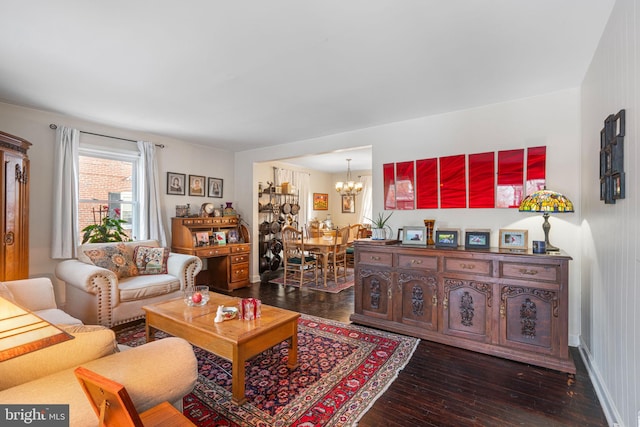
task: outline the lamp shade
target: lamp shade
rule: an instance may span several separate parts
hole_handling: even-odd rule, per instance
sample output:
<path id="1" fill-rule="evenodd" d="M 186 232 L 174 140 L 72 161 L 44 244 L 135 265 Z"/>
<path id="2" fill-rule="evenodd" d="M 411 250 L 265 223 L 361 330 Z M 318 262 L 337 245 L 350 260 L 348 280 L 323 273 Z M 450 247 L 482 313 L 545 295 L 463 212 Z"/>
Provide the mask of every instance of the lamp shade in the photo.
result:
<path id="1" fill-rule="evenodd" d="M 545 238 L 545 251 L 548 252 L 560 250 L 557 247 L 550 244 L 549 239 L 550 224 L 549 221 L 550 213 L 563 213 L 574 212 L 573 204 L 568 198 L 561 194 L 550 190 L 543 189 L 534 192 L 525 198 L 521 203 L 519 207 L 519 212 L 542 212 L 544 220 L 543 227 Z"/>
<path id="2" fill-rule="evenodd" d="M 550 190 L 543 189 L 534 192 L 525 198 L 521 203 L 519 207 L 519 212 L 538 212 L 559 213 L 574 212 L 573 203 L 565 196 L 559 193 Z"/>
<path id="3" fill-rule="evenodd" d="M 71 339 L 74 337 L 25 309 L 4 298 L 0 297 L 0 362 Z"/>

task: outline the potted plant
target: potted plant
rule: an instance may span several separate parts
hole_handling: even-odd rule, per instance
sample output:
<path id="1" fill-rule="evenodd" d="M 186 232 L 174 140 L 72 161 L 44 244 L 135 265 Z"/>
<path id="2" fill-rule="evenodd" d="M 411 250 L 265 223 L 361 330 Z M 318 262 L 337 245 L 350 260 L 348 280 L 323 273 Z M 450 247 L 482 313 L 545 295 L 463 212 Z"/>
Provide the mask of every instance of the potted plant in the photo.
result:
<path id="1" fill-rule="evenodd" d="M 372 222 L 372 240 L 385 240 L 387 236 L 387 229 L 391 235 L 391 229 L 387 222 L 394 212 L 391 212 L 386 218 L 383 213 L 379 213 L 375 219 L 366 218 Z"/>
<path id="2" fill-rule="evenodd" d="M 129 238 L 121 225 L 127 222 L 118 217 L 112 218 L 108 214 L 101 218 L 100 222 L 90 225 L 82 229 L 83 235 L 82 243 L 94 243 L 117 242 L 128 241 Z M 119 216 L 119 209 L 114 209 L 115 213 Z"/>

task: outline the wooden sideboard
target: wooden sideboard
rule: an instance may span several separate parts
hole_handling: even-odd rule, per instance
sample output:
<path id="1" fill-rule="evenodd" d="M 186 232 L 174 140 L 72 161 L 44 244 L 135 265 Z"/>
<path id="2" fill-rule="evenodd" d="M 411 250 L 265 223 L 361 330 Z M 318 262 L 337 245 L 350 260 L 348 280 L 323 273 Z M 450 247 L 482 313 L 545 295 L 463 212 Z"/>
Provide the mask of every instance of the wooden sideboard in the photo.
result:
<path id="1" fill-rule="evenodd" d="M 249 272 L 250 250 L 249 234 L 245 227 L 239 224 L 238 217 L 234 216 L 224 216 L 222 217 L 188 217 L 172 218 L 172 252 L 194 255 L 200 257 L 205 265 L 196 278 L 196 283 L 228 291 L 243 287 L 249 286 Z M 227 242 L 229 237 L 229 230 L 238 230 L 239 243 L 233 243 L 202 245 L 198 247 L 196 233 L 206 232 L 210 237 L 214 231 L 225 231 Z"/>
<path id="2" fill-rule="evenodd" d="M 355 311 L 350 319 L 354 322 L 496 356 L 570 373 L 576 372 L 568 347 L 568 265 L 571 258 L 565 254 L 538 254 L 491 249 L 486 250 L 442 249 L 383 243 L 364 239 L 355 242 Z"/>

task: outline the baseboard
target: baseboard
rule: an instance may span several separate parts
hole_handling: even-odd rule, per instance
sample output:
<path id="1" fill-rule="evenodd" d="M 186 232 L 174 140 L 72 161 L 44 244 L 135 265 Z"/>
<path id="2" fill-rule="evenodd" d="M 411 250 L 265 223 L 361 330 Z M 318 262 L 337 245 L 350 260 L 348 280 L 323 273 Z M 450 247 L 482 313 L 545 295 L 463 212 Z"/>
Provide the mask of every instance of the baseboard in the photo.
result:
<path id="1" fill-rule="evenodd" d="M 579 335 L 569 334 L 568 341 L 568 345 L 571 347 L 580 347 L 581 341 L 580 342 L 580 337 Z"/>
<path id="2" fill-rule="evenodd" d="M 615 427 L 624 425 L 620 422 L 621 417 L 601 376 L 597 366 L 593 363 L 593 359 L 589 350 L 582 339 L 580 339 L 580 344 L 578 347 L 581 357 L 585 365 L 590 378 L 601 405 L 609 426 Z"/>

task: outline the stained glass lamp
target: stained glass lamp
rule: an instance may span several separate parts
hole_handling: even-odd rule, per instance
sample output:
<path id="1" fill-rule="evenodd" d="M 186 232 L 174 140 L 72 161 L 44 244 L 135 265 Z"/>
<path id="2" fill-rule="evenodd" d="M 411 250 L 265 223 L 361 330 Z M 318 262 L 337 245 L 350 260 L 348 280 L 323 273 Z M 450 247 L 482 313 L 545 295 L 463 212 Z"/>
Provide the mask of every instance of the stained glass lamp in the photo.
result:
<path id="1" fill-rule="evenodd" d="M 549 239 L 550 224 L 548 220 L 550 213 L 565 213 L 574 212 L 573 203 L 565 196 L 559 193 L 546 189 L 542 189 L 534 192 L 525 198 L 521 203 L 519 207 L 519 212 L 542 212 L 544 220 L 542 227 L 545 235 L 545 243 L 546 251 L 558 251 L 558 248 L 550 244 Z"/>

